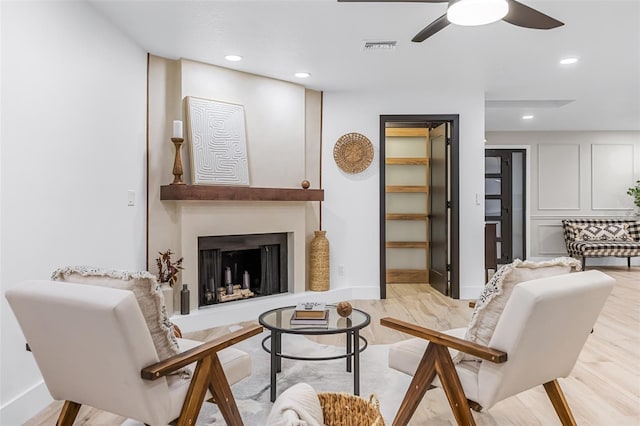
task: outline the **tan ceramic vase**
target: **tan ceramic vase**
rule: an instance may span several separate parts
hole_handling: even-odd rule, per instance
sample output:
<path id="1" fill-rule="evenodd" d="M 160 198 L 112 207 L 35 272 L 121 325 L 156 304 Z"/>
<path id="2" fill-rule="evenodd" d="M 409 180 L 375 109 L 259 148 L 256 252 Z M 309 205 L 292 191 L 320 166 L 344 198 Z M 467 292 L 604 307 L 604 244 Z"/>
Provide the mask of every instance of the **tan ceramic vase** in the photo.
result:
<path id="1" fill-rule="evenodd" d="M 169 317 L 173 316 L 174 310 L 174 293 L 173 289 L 168 282 L 159 284 L 164 296 L 167 315 Z"/>

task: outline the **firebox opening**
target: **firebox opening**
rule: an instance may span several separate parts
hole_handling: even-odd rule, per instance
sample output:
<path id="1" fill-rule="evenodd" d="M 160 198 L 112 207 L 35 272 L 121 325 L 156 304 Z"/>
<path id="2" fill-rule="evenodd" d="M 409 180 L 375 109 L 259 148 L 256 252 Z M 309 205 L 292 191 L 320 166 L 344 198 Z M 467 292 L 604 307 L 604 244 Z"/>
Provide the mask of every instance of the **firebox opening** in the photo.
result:
<path id="1" fill-rule="evenodd" d="M 236 300 L 252 298 L 287 292 L 287 236 L 286 233 L 260 234 L 198 237 L 199 253 L 199 306 L 206 306 Z"/>

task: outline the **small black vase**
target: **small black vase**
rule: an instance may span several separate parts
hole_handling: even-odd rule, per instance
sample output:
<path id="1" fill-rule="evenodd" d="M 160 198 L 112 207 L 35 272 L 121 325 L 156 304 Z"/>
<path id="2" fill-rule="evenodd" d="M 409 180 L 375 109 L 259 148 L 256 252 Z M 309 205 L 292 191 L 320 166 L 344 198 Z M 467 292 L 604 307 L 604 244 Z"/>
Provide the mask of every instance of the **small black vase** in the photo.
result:
<path id="1" fill-rule="evenodd" d="M 190 308 L 189 310 L 189 305 L 190 291 L 187 284 L 183 284 L 183 288 L 181 291 L 181 315 L 185 315 L 189 314 Z"/>

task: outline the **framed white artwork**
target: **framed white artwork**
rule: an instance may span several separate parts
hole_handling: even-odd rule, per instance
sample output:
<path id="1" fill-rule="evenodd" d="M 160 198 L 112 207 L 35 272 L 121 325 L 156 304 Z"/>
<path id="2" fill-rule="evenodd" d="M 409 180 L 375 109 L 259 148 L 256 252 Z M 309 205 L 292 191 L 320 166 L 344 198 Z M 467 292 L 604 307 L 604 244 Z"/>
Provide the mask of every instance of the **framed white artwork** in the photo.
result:
<path id="1" fill-rule="evenodd" d="M 247 152 L 244 107 L 240 105 L 194 97 L 186 97 L 186 105 L 189 142 L 191 157 L 192 184 L 228 185 L 249 186 L 249 176 Z"/>

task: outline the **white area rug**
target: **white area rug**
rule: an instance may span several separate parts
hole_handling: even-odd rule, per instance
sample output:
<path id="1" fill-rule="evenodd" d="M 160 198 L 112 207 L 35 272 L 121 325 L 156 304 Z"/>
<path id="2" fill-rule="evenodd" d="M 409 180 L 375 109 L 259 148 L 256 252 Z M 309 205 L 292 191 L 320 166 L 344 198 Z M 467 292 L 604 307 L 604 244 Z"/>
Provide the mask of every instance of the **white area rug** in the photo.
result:
<path id="1" fill-rule="evenodd" d="M 388 345 L 370 345 L 360 356 L 360 395 L 367 400 L 372 393 L 376 395 L 380 402 L 380 408 L 386 423 L 390 425 L 411 380 L 409 376 L 388 368 Z M 251 354 L 253 371 L 250 377 L 234 385 L 232 389 L 242 417 L 246 426 L 263 426 L 272 405 L 270 401 L 270 355 L 262 349 L 261 341 L 269 333 L 265 332 L 234 346 Z M 346 363 L 344 359 L 328 361 L 299 361 L 282 359 L 282 372 L 277 375 L 277 391 L 278 396 L 286 389 L 296 383 L 305 382 L 311 385 L 318 392 L 340 392 L 353 393 L 353 373 L 346 373 Z M 344 353 L 344 348 L 318 344 L 298 335 L 283 335 L 283 353 L 305 356 L 329 356 Z M 226 425 L 216 406 L 209 403 L 205 403 L 198 419 L 198 425 Z"/>

